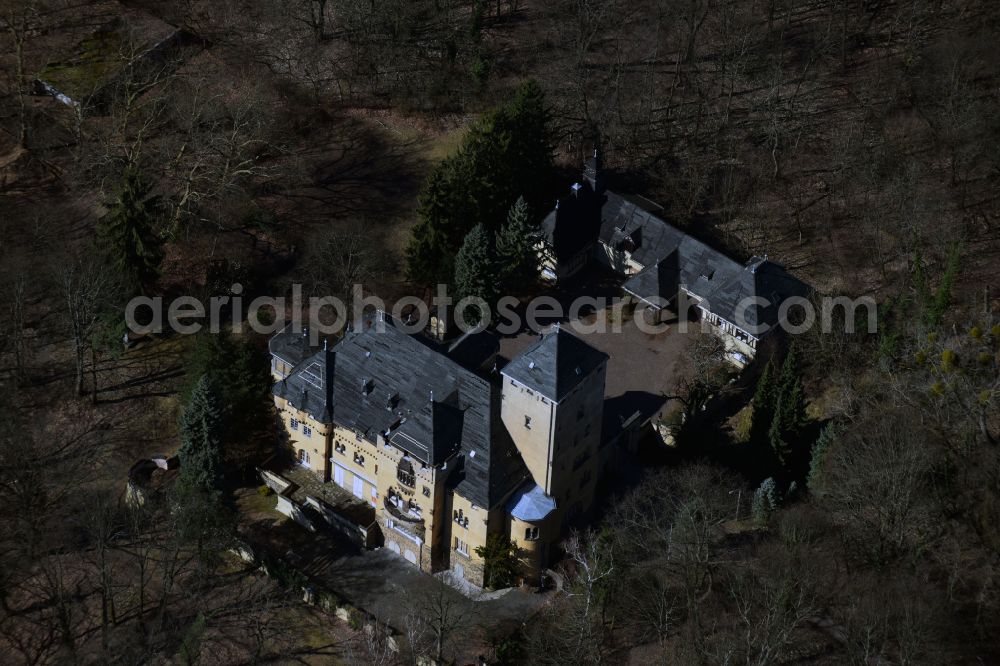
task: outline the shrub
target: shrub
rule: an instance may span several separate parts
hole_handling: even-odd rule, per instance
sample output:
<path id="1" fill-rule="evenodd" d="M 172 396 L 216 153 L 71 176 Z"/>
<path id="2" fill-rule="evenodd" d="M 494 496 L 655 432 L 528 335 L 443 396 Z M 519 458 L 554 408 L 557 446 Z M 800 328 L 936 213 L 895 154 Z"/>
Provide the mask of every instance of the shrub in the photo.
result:
<path id="1" fill-rule="evenodd" d="M 988 365 L 992 362 L 993 358 L 989 352 L 983 351 L 978 354 L 978 359 L 979 363 L 984 365 Z"/>
<path id="2" fill-rule="evenodd" d="M 918 365 L 922 365 L 926 362 L 927 356 L 926 352 L 921 350 L 915 354 L 915 360 Z"/>
<path id="3" fill-rule="evenodd" d="M 946 349 L 941 352 L 941 367 L 945 372 L 953 370 L 957 362 L 957 355 L 952 349 Z"/>
<path id="4" fill-rule="evenodd" d="M 981 329 L 977 326 L 973 326 L 970 330 L 969 334 L 973 338 L 977 340 L 981 339 L 983 334 Z"/>
<path id="5" fill-rule="evenodd" d="M 938 381 L 933 384 L 930 388 L 931 393 L 935 395 L 940 396 L 944 394 L 945 387 L 942 382 Z"/>
<path id="6" fill-rule="evenodd" d="M 266 484 L 261 484 L 257 489 L 258 494 L 263 497 L 267 497 L 272 493 L 272 489 Z"/>

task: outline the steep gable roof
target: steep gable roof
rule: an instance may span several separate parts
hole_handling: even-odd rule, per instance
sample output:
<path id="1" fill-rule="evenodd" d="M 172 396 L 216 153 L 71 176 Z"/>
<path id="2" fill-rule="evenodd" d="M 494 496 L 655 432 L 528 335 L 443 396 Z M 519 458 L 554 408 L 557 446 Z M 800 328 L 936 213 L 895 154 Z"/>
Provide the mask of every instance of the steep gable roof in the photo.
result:
<path id="1" fill-rule="evenodd" d="M 562 262 L 568 261 L 593 244 L 597 237 L 601 222 L 600 212 L 605 199 L 603 193 L 595 193 L 589 183 L 576 183 L 571 194 L 558 200 L 556 206 L 542 221 L 541 228 L 543 237 L 552 249 L 557 261 Z"/>
<path id="2" fill-rule="evenodd" d="M 662 308 L 677 296 L 680 283 L 679 251 L 675 249 L 662 259 L 647 267 L 627 280 L 621 287 L 627 292 L 658 308 Z"/>

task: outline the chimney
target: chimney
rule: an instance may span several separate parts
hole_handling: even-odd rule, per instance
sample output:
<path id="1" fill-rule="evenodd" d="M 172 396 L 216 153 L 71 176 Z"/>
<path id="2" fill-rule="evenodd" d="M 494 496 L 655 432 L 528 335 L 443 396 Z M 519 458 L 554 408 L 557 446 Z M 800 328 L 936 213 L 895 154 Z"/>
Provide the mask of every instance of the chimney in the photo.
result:
<path id="1" fill-rule="evenodd" d="M 599 193 L 604 192 L 604 179 L 602 167 L 602 161 L 599 148 L 595 147 L 594 152 L 592 157 L 584 162 L 583 177 L 594 192 Z"/>

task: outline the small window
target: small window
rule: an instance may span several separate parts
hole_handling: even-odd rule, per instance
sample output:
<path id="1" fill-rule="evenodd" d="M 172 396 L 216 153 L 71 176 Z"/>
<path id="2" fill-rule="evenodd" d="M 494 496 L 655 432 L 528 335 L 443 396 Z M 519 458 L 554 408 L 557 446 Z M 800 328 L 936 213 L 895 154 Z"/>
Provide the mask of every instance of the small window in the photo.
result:
<path id="1" fill-rule="evenodd" d="M 364 456 L 356 452 L 355 451 L 354 458 L 354 462 L 360 466 L 364 467 L 364 463 L 365 461 Z"/>
<path id="2" fill-rule="evenodd" d="M 525 541 L 536 541 L 539 537 L 539 527 L 527 527 L 525 533 Z"/>
<path id="3" fill-rule="evenodd" d="M 301 448 L 298 452 L 298 457 L 299 463 L 305 466 L 310 466 L 310 455 L 308 451 Z"/>
<path id="4" fill-rule="evenodd" d="M 297 432 L 299 425 L 299 421 L 295 418 L 291 418 L 290 421 L 290 426 L 291 430 L 296 430 Z"/>
<path id="5" fill-rule="evenodd" d="M 312 435 L 312 429 L 308 426 L 303 426 L 303 430 L 302 431 L 304 436 L 307 437 L 311 437 Z"/>
<path id="6" fill-rule="evenodd" d="M 531 427 L 531 417 L 529 416 L 525 416 L 524 419 L 524 424 L 525 428 L 530 429 Z"/>
<path id="7" fill-rule="evenodd" d="M 468 544 L 456 537 L 455 540 L 455 550 L 460 554 L 468 556 L 469 552 Z"/>
<path id="8" fill-rule="evenodd" d="M 431 492 L 429 487 L 423 485 L 422 490 L 422 494 L 426 497 L 431 497 Z"/>

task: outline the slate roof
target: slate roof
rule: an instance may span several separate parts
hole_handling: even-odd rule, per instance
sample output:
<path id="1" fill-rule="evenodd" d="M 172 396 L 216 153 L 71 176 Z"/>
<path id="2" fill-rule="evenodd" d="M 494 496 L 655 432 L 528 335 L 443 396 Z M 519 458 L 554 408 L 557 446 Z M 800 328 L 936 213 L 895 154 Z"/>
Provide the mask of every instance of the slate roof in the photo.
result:
<path id="1" fill-rule="evenodd" d="M 500 342 L 496 335 L 488 331 L 469 331 L 447 346 L 445 353 L 452 359 L 467 369 L 473 371 L 491 371 L 497 354 L 500 348 Z"/>
<path id="2" fill-rule="evenodd" d="M 679 281 L 679 252 L 675 249 L 665 257 L 648 266 L 627 280 L 622 286 L 625 291 L 645 301 L 658 309 L 662 309 L 678 295 Z"/>
<path id="3" fill-rule="evenodd" d="M 677 284 L 698 298 L 709 311 L 755 335 L 756 327 L 762 324 L 772 325 L 776 324 L 778 307 L 785 297 L 808 294 L 808 288 L 779 265 L 758 256 L 743 264 L 710 247 L 699 240 L 682 232 L 637 204 L 613 192 L 607 192 L 601 215 L 602 219 L 599 239 L 605 244 L 616 249 L 629 251 L 633 260 L 645 268 L 622 285 L 625 290 L 640 298 L 646 299 L 671 292 L 670 301 L 677 292 Z M 767 307 L 752 305 L 745 310 L 745 327 L 737 319 L 739 305 L 744 298 L 757 296 L 766 299 L 772 304 Z"/>
<path id="4" fill-rule="evenodd" d="M 563 328 L 557 327 L 526 349 L 503 368 L 502 374 L 558 403 L 593 371 L 610 358 Z"/>
<path id="5" fill-rule="evenodd" d="M 781 266 L 762 257 L 752 257 L 734 278 L 721 285 L 709 295 L 710 311 L 724 317 L 754 335 L 762 334 L 763 330 L 757 332 L 757 328 L 763 326 L 772 327 L 778 323 L 777 313 L 781 302 L 791 296 L 806 296 L 809 290 L 804 284 L 792 276 Z M 752 304 L 738 312 L 742 300 L 749 297 L 762 298 L 769 302 L 767 306 Z M 739 314 L 743 315 L 743 322 L 736 321 Z"/>
<path id="6" fill-rule="evenodd" d="M 275 385 L 274 393 L 321 421 L 352 429 L 374 444 L 380 436 L 424 464 L 438 466 L 448 462 L 450 485 L 470 501 L 488 508 L 505 498 L 526 476 L 526 470 L 499 418 L 499 376 L 492 379 L 474 373 L 442 353 L 440 348 L 418 336 L 408 335 L 386 320 L 384 327 L 376 324 L 361 332 L 350 333 L 330 351 L 322 351 L 303 361 L 289 377 Z"/>
<path id="7" fill-rule="evenodd" d="M 570 260 L 582 251 L 588 249 L 595 241 L 601 226 L 600 210 L 604 200 L 604 194 L 594 192 L 589 183 L 575 183 L 571 194 L 558 200 L 556 206 L 542 221 L 541 228 L 544 239 L 552 249 L 558 262 L 565 262 Z"/>
<path id="8" fill-rule="evenodd" d="M 300 324 L 296 326 L 290 322 L 279 332 L 270 338 L 268 342 L 268 348 L 271 355 L 276 356 L 290 365 L 295 366 L 305 358 L 314 354 L 319 350 L 320 346 L 309 346 L 308 330 Z"/>
<path id="9" fill-rule="evenodd" d="M 514 517 L 524 521 L 533 522 L 542 520 L 558 507 L 555 499 L 546 494 L 542 488 L 536 484 L 530 483 L 519 489 L 510 499 L 507 506 L 507 511 Z"/>

